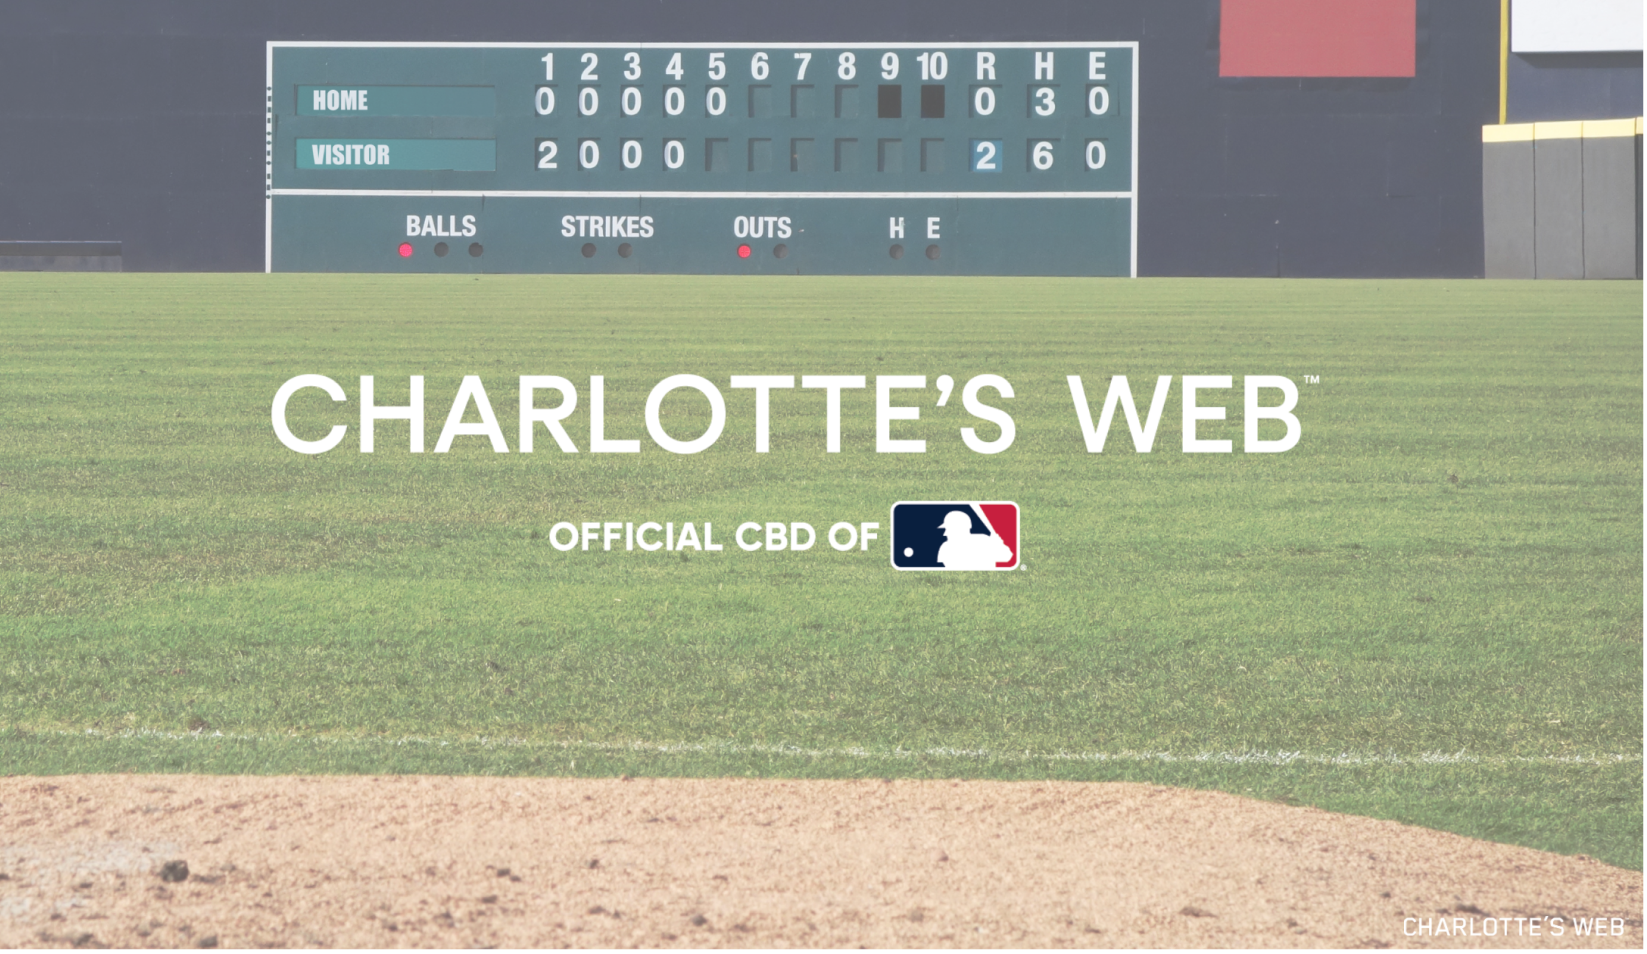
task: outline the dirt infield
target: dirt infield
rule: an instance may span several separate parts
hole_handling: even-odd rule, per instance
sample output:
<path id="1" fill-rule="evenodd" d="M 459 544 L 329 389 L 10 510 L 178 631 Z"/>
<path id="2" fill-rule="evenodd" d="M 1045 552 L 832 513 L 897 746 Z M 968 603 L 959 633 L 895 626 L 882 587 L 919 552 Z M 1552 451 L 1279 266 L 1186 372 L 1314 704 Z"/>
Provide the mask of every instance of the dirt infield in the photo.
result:
<path id="1" fill-rule="evenodd" d="M 790 947 L 1381 946 L 1642 947 L 1642 874 L 1598 863 L 1379 821 L 1202 792 L 1119 784 L 909 781 L 631 780 L 406 777 L 80 776 L 0 779 L 0 944 L 11 946 L 259 947 L 270 946 Z M 1602 937 L 1575 933 L 1598 917 Z"/>

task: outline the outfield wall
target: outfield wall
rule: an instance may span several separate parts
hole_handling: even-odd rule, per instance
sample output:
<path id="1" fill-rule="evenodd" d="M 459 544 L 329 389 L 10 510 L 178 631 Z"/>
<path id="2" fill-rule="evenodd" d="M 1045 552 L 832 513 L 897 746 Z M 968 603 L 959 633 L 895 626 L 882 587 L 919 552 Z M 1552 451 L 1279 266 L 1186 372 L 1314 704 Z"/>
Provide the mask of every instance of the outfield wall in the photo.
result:
<path id="1" fill-rule="evenodd" d="M 1017 3 L 855 0 L 811 4 L 634 2 L 568 3 L 357 0 L 344 5 L 311 0 L 256 6 L 189 0 L 23 0 L 0 15 L 0 241 L 121 241 L 125 270 L 261 270 L 263 263 L 264 47 L 268 40 L 559 41 L 570 40 L 724 42 L 1096 39 L 1140 43 L 1139 274 L 1303 277 L 1483 275 L 1481 126 L 1497 119 L 1499 5 L 1491 0 L 1405 0 L 1412 9 L 1411 75 L 1221 76 L 1221 17 L 1228 0 L 1115 0 L 1101 4 L 1023 0 Z"/>

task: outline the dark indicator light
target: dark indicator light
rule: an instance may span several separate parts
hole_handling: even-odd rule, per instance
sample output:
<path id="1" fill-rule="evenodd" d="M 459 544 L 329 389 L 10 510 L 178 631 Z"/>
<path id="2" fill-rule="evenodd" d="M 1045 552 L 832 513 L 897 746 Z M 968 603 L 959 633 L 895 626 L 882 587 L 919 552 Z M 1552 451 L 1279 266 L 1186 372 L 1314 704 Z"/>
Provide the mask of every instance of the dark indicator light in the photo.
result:
<path id="1" fill-rule="evenodd" d="M 941 85 L 921 85 L 921 118 L 945 118 L 945 87 Z"/>
<path id="2" fill-rule="evenodd" d="M 400 243 L 398 250 L 399 255 L 404 258 L 410 257 L 413 253 L 413 247 L 411 243 Z"/>
<path id="3" fill-rule="evenodd" d="M 877 113 L 879 118 L 901 118 L 901 85 L 893 84 L 878 86 L 877 105 Z"/>
<path id="4" fill-rule="evenodd" d="M 737 251 L 738 257 L 746 259 L 752 255 L 752 250 L 750 246 L 746 244 L 738 245 Z"/>

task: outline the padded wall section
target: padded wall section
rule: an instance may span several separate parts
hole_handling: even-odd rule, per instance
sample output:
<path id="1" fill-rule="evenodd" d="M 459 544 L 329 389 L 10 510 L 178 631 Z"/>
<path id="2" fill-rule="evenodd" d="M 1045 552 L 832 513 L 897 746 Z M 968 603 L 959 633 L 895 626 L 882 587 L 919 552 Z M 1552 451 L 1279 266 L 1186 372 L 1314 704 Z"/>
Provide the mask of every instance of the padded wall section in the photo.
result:
<path id="1" fill-rule="evenodd" d="M 1485 273 L 1487 278 L 1530 279 L 1535 277 L 1534 208 L 1534 143 L 1528 129 L 1525 137 L 1483 143 L 1483 216 L 1485 247 Z"/>
<path id="2" fill-rule="evenodd" d="M 1644 187 L 1644 159 L 1647 155 L 1641 128 L 1638 123 L 1637 133 L 1634 138 L 1635 156 L 1635 172 L 1633 183 L 1636 190 L 1636 205 L 1635 209 L 1636 227 L 1635 241 L 1636 245 L 1636 279 L 1642 279 L 1647 273 L 1647 234 L 1644 234 L 1644 224 L 1647 224 L 1647 187 Z"/>
<path id="3" fill-rule="evenodd" d="M 1584 273 L 1586 278 L 1619 279 L 1641 277 L 1641 261 L 1638 240 L 1641 210 L 1639 187 L 1638 159 L 1641 140 L 1631 132 L 1625 135 L 1591 135 L 1592 129 L 1587 128 L 1582 143 Z M 1609 125 L 1604 123 L 1586 123 L 1588 127 Z M 1626 120 L 1619 125 L 1634 126 Z"/>
<path id="4" fill-rule="evenodd" d="M 1583 178 L 1582 141 L 1575 130 L 1573 136 L 1546 136 L 1541 129 L 1534 141 L 1535 187 L 1535 239 L 1536 277 L 1543 279 L 1576 279 L 1584 277 L 1583 233 Z"/>
<path id="5" fill-rule="evenodd" d="M 1483 126 L 1483 229 L 1486 275 L 1491 278 L 1629 279 L 1642 277 L 1642 119 L 1495 125 Z"/>

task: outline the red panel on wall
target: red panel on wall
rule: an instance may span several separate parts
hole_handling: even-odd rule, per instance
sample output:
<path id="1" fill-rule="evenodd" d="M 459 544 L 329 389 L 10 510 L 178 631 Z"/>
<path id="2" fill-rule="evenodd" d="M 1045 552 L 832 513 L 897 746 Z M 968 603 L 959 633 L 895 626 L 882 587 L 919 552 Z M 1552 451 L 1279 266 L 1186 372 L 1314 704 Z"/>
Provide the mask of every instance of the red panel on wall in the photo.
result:
<path id="1" fill-rule="evenodd" d="M 1416 0 L 1221 0 L 1220 76 L 1232 77 L 1411 77 L 1415 74 Z"/>

